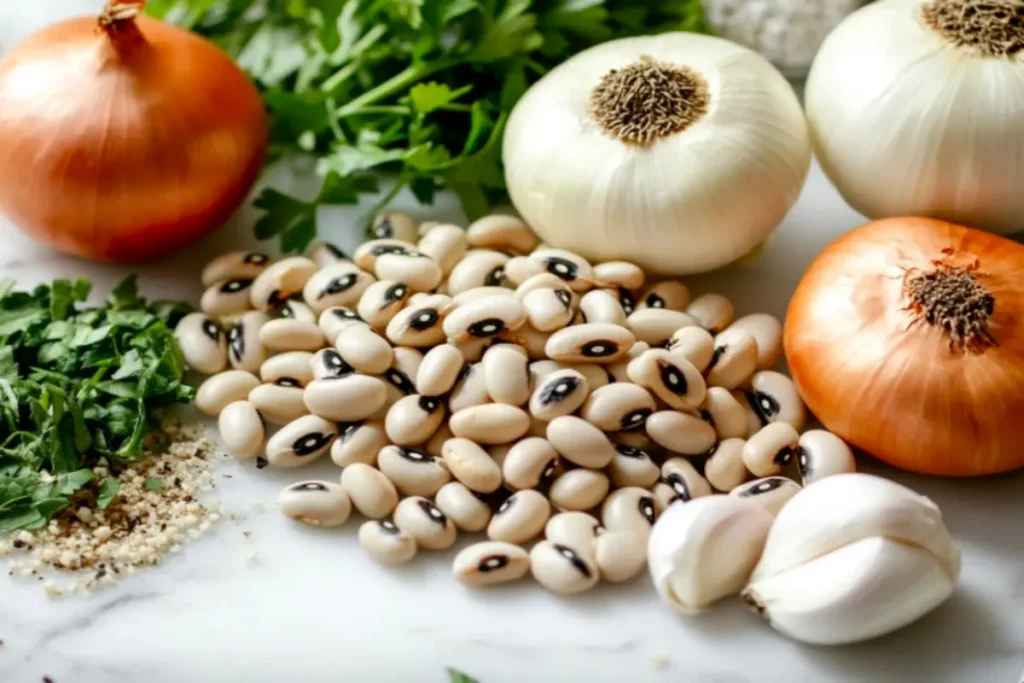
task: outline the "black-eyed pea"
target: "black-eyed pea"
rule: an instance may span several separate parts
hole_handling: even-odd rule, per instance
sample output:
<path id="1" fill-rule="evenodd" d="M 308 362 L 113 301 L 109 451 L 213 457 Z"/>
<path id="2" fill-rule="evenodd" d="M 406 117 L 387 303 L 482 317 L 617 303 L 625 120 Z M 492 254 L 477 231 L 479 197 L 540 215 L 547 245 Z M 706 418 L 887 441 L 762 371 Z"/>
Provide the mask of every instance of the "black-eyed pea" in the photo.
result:
<path id="1" fill-rule="evenodd" d="M 776 422 L 763 427 L 744 444 L 742 457 L 746 467 L 755 477 L 766 477 L 779 474 L 795 459 L 799 446 L 799 433 L 787 422 Z"/>
<path id="2" fill-rule="evenodd" d="M 248 396 L 248 400 L 256 409 L 261 417 L 268 423 L 281 425 L 289 423 L 310 412 L 303 401 L 303 388 L 299 386 L 289 386 L 277 384 L 263 384 L 254 388 Z"/>
<path id="3" fill-rule="evenodd" d="M 441 294 L 425 296 L 409 304 L 391 318 L 386 327 L 386 336 L 393 344 L 410 347 L 429 347 L 444 343 L 446 336 L 443 329 L 444 318 L 455 306 L 450 296 Z"/>
<path id="4" fill-rule="evenodd" d="M 633 334 L 627 329 L 608 323 L 588 323 L 564 328 L 553 333 L 546 342 L 545 351 L 550 359 L 565 362 L 579 362 L 605 365 L 615 363 L 627 357 L 631 348 L 636 340 Z"/>
<path id="5" fill-rule="evenodd" d="M 308 246 L 303 255 L 315 263 L 319 269 L 324 269 L 339 263 L 352 263 L 351 259 L 339 248 L 335 245 L 329 242 L 321 240 L 315 240 Z"/>
<path id="6" fill-rule="evenodd" d="M 424 443 L 422 449 L 436 457 L 441 458 L 443 451 L 443 444 L 449 439 L 455 437 L 446 423 L 442 423 L 430 438 Z"/>
<path id="7" fill-rule="evenodd" d="M 629 363 L 627 370 L 628 378 L 637 385 L 648 389 L 659 399 L 674 410 L 686 411 L 698 408 L 706 398 L 706 385 L 704 379 L 699 372 L 690 362 L 663 349 L 650 349 Z"/>
<path id="8" fill-rule="evenodd" d="M 647 488 L 653 486 L 658 480 L 661 474 L 660 469 L 647 452 L 624 444 L 615 444 L 616 455 L 608 466 L 607 471 L 613 485 L 618 488 L 629 487 L 636 487 Z"/>
<path id="9" fill-rule="evenodd" d="M 374 519 L 382 519 L 389 516 L 395 509 L 398 503 L 398 493 L 394 485 L 383 473 L 371 466 L 361 463 L 353 463 L 343 469 L 340 480 L 341 485 L 358 511 L 365 516 Z"/>
<path id="10" fill-rule="evenodd" d="M 719 386 L 731 390 L 747 383 L 755 373 L 757 361 L 757 346 L 753 337 L 748 331 L 737 329 L 728 329 L 715 337 L 713 357 L 704 371 L 708 385 Z"/>
<path id="11" fill-rule="evenodd" d="M 348 261 L 331 265 L 317 272 L 307 281 L 302 290 L 304 301 L 315 313 L 319 314 L 331 307 L 351 307 L 356 305 L 365 291 L 377 280 L 374 276 Z"/>
<path id="12" fill-rule="evenodd" d="M 491 345 L 491 339 L 486 338 L 484 339 L 473 339 L 462 342 L 450 343 L 461 353 L 466 364 L 477 363 L 481 361 L 484 353 Z"/>
<path id="13" fill-rule="evenodd" d="M 441 511 L 454 523 L 459 531 L 476 532 L 484 530 L 487 526 L 492 516 L 492 511 L 489 505 L 459 481 L 452 481 L 445 484 L 437 491 L 434 502 Z"/>
<path id="14" fill-rule="evenodd" d="M 527 254 L 537 247 L 538 241 L 537 237 L 529 227 L 519 218 L 505 215 L 493 214 L 479 219 L 470 224 L 466 234 L 469 244 L 475 248 L 494 249 L 504 251 L 509 251 L 521 254 Z"/>
<path id="15" fill-rule="evenodd" d="M 519 579 L 526 575 L 530 569 L 529 555 L 525 549 L 510 543 L 490 541 L 473 544 L 461 551 L 455 558 L 453 564 L 453 574 L 460 583 L 469 587 L 477 588 L 505 583 Z"/>
<path id="16" fill-rule="evenodd" d="M 386 280 L 382 279 L 369 286 L 358 301 L 357 310 L 360 317 L 376 330 L 384 331 L 389 323 L 404 306 L 412 290 L 408 284 L 395 280 Z"/>
<path id="17" fill-rule="evenodd" d="M 561 288 L 542 288 L 532 290 L 523 297 L 522 302 L 527 312 L 527 317 L 530 324 L 535 330 L 542 332 L 549 332 L 566 327 L 571 321 L 575 313 L 573 306 L 572 296 L 571 292 Z"/>
<path id="18" fill-rule="evenodd" d="M 687 306 L 686 311 L 699 325 L 713 334 L 718 334 L 727 328 L 733 320 L 733 305 L 729 299 L 719 294 L 709 293 L 696 298 Z"/>
<path id="19" fill-rule="evenodd" d="M 564 291 L 570 293 L 570 307 L 575 309 L 578 303 L 577 296 L 565 281 L 558 277 L 545 271 L 532 276 L 515 288 L 514 292 L 515 296 L 521 300 L 525 300 L 526 296 L 535 291 L 542 290 L 553 289 L 557 291 Z"/>
<path id="20" fill-rule="evenodd" d="M 263 447 L 265 435 L 264 425 L 259 413 L 254 405 L 248 401 L 240 400 L 228 404 L 220 413 L 218 419 L 218 428 L 227 452 L 239 458 L 252 458 L 257 456 Z"/>
<path id="21" fill-rule="evenodd" d="M 468 439 L 479 444 L 494 445 L 512 442 L 523 436 L 530 427 L 530 416 L 522 409 L 507 404 L 489 403 L 462 409 L 452 414 L 448 426 L 457 437 Z"/>
<path id="22" fill-rule="evenodd" d="M 555 593 L 568 595 L 580 593 L 593 588 L 600 580 L 599 570 L 592 558 L 567 545 L 546 540 L 536 544 L 530 551 L 530 570 L 535 579 L 547 589 Z"/>
<path id="23" fill-rule="evenodd" d="M 251 373 L 240 370 L 229 370 L 211 376 L 204 381 L 197 390 L 194 403 L 199 410 L 208 415 L 218 416 L 225 407 L 232 402 L 246 400 L 250 392 L 260 384 L 259 380 Z"/>
<path id="24" fill-rule="evenodd" d="M 662 281 L 647 288 L 638 298 L 636 302 L 636 309 L 662 309 L 678 311 L 685 311 L 690 301 L 690 293 L 688 289 L 683 283 L 676 281 Z"/>
<path id="25" fill-rule="evenodd" d="M 778 422 L 786 422 L 799 431 L 806 421 L 806 409 L 793 381 L 784 374 L 772 371 L 761 371 L 754 374 L 750 382 L 750 388 L 745 391 L 748 404 L 755 413 L 761 425 Z"/>
<path id="26" fill-rule="evenodd" d="M 442 344 L 433 348 L 424 355 L 416 375 L 416 387 L 420 393 L 429 396 L 440 396 L 451 391 L 459 377 L 465 363 L 462 355 L 458 349 L 449 344 Z"/>
<path id="27" fill-rule="evenodd" d="M 627 327 L 627 316 L 618 297 L 612 291 L 605 289 L 595 289 L 584 294 L 580 300 L 579 310 L 588 322 L 613 324 L 623 327 Z"/>
<path id="28" fill-rule="evenodd" d="M 585 401 L 588 395 L 588 385 L 586 379 L 579 371 L 568 369 L 562 369 L 544 375 L 531 396 L 529 403 L 530 413 L 536 418 L 549 421 L 561 416 L 566 416 L 576 411 Z"/>
<path id="29" fill-rule="evenodd" d="M 595 554 L 594 559 L 603 580 L 611 582 L 623 582 L 634 578 L 646 567 L 647 557 L 647 539 L 640 534 L 627 530 L 611 530 L 596 537 L 594 541 Z"/>
<path id="30" fill-rule="evenodd" d="M 718 438 L 713 426 L 699 417 L 686 413 L 670 410 L 656 412 L 646 419 L 646 428 L 648 435 L 659 445 L 667 450 L 687 455 L 700 455 L 707 452 L 716 442 Z"/>
<path id="31" fill-rule="evenodd" d="M 209 287 L 219 282 L 237 279 L 254 279 L 268 267 L 272 261 L 268 255 L 259 252 L 239 251 L 235 251 L 219 255 L 206 264 L 201 275 L 201 282 L 204 287 Z"/>
<path id="32" fill-rule="evenodd" d="M 415 539 L 409 534 L 402 531 L 389 519 L 367 521 L 361 525 L 358 534 L 358 539 L 360 544 L 373 560 L 383 565 L 397 565 L 406 563 L 413 559 L 417 552 L 417 544 Z"/>
<path id="33" fill-rule="evenodd" d="M 342 378 L 356 373 L 356 369 L 345 361 L 337 350 L 329 348 L 322 349 L 311 355 L 310 368 L 314 380 Z M 312 382 L 306 382 L 308 386 Z"/>
<path id="34" fill-rule="evenodd" d="M 506 498 L 494 513 L 487 527 L 487 535 L 490 540 L 518 544 L 524 544 L 541 534 L 551 514 L 551 505 L 544 495 L 536 491 L 527 489 L 519 491 Z"/>
<path id="35" fill-rule="evenodd" d="M 345 329 L 354 325 L 368 326 L 367 322 L 360 317 L 357 311 L 349 307 L 337 306 L 326 309 L 321 313 L 318 319 L 318 323 L 329 344 L 334 344 L 339 334 Z"/>
<path id="36" fill-rule="evenodd" d="M 504 485 L 512 490 L 535 489 L 554 478 L 559 466 L 558 452 L 545 438 L 531 437 L 519 441 L 509 448 L 500 464 Z"/>
<path id="37" fill-rule="evenodd" d="M 209 375 L 215 374 L 224 370 L 227 364 L 227 340 L 223 330 L 213 319 L 200 311 L 184 316 L 176 327 L 174 333 L 186 364 L 196 371 Z"/>
<path id="38" fill-rule="evenodd" d="M 591 363 L 560 363 L 561 368 L 575 370 L 583 375 L 587 382 L 588 391 L 592 392 L 611 383 L 611 378 L 608 371 L 611 366 L 599 365 Z"/>
<path id="39" fill-rule="evenodd" d="M 367 420 L 360 422 L 348 423 L 340 425 L 340 432 L 338 437 L 332 445 L 330 452 L 332 461 L 338 466 L 343 468 L 355 463 L 359 463 L 376 466 L 378 453 L 389 443 L 383 422 L 379 420 Z"/>
<path id="40" fill-rule="evenodd" d="M 515 290 L 501 286 L 489 285 L 491 286 L 479 286 L 462 292 L 452 297 L 452 302 L 457 306 L 481 298 L 494 295 L 505 296 L 515 296 Z"/>
<path id="41" fill-rule="evenodd" d="M 610 487 L 610 482 L 607 476 L 601 471 L 580 468 L 568 471 L 556 477 L 549 490 L 549 498 L 552 504 L 560 511 L 585 511 L 593 508 L 600 504 L 608 494 Z"/>
<path id="42" fill-rule="evenodd" d="M 772 315 L 764 313 L 756 313 L 739 318 L 732 323 L 728 329 L 741 329 L 750 333 L 754 338 L 758 349 L 757 358 L 757 370 L 769 370 L 775 366 L 782 354 L 782 348 L 783 330 L 780 321 Z"/>
<path id="43" fill-rule="evenodd" d="M 398 211 L 390 211 L 377 214 L 371 222 L 370 233 L 374 239 L 393 239 L 408 243 L 415 242 L 418 236 L 417 223 L 413 217 L 406 213 Z"/>
<path id="44" fill-rule="evenodd" d="M 515 443 L 509 443 L 505 444 L 493 445 L 486 449 L 491 457 L 498 466 L 500 468 L 502 468 L 508 452 L 514 447 Z"/>
<path id="45" fill-rule="evenodd" d="M 743 451 L 746 441 L 741 438 L 726 438 L 715 446 L 709 453 L 709 457 L 704 466 L 704 475 L 709 484 L 718 491 L 728 492 L 744 483 L 748 477 L 748 472 L 743 460 Z"/>
<path id="46" fill-rule="evenodd" d="M 309 480 L 290 485 L 281 490 L 278 496 L 278 504 L 283 514 L 292 519 L 312 526 L 335 527 L 343 525 L 350 517 L 352 506 L 350 499 L 339 483 Z"/>
<path id="47" fill-rule="evenodd" d="M 466 236 L 466 232 L 457 226 L 449 224 L 436 224 L 419 239 L 418 250 L 428 256 L 440 266 L 442 272 L 445 276 L 450 273 L 457 263 L 461 261 L 466 254 L 469 246 Z"/>
<path id="48" fill-rule="evenodd" d="M 318 320 L 318 316 L 311 307 L 302 302 L 293 299 L 289 299 L 282 304 L 276 311 L 277 317 L 291 319 L 310 323 L 317 324 Z"/>
<path id="49" fill-rule="evenodd" d="M 394 359 L 394 355 L 392 347 L 387 340 L 369 328 L 361 326 L 353 326 L 341 332 L 334 345 L 344 361 L 360 372 L 371 374 L 382 374 L 389 369 Z"/>
<path id="50" fill-rule="evenodd" d="M 536 388 L 541 380 L 547 375 L 560 369 L 564 369 L 564 365 L 549 359 L 531 361 L 529 365 L 529 370 L 531 377 L 531 386 Z"/>
<path id="51" fill-rule="evenodd" d="M 316 323 L 288 318 L 279 318 L 265 323 L 259 330 L 259 342 L 267 349 L 274 351 L 287 351 L 296 350 L 313 352 L 324 347 L 327 341 L 321 329 Z M 265 359 L 265 353 L 256 367 L 256 371 Z"/>
<path id="52" fill-rule="evenodd" d="M 596 517 L 585 512 L 573 511 L 557 513 L 550 518 L 545 526 L 544 533 L 547 540 L 556 543 L 567 545 L 588 556 L 593 557 L 595 553 L 594 543 L 597 537 L 606 532 L 605 528 Z"/>
<path id="53" fill-rule="evenodd" d="M 711 495 L 712 491 L 711 485 L 697 470 L 689 460 L 681 457 L 673 457 L 666 460 L 662 465 L 661 474 L 661 482 L 667 485 L 672 489 L 674 496 L 671 500 L 673 501 L 677 499 L 686 502 L 695 498 Z"/>
<path id="54" fill-rule="evenodd" d="M 458 304 L 461 305 L 472 299 L 462 299 L 461 295 L 475 289 L 483 287 L 501 287 L 506 279 L 506 265 L 510 258 L 507 254 L 498 251 L 486 249 L 475 249 L 469 251 L 463 259 L 449 273 L 447 281 L 447 293 L 456 299 Z"/>
<path id="55" fill-rule="evenodd" d="M 463 367 L 449 396 L 448 402 L 450 411 L 454 414 L 466 409 L 486 404 L 491 401 L 488 393 L 482 363 L 467 363 Z"/>
<path id="56" fill-rule="evenodd" d="M 529 259 L 542 265 L 549 272 L 565 281 L 574 291 L 583 292 L 591 289 L 594 285 L 593 269 L 589 262 L 577 254 L 566 250 L 540 247 L 530 253 Z"/>
<path id="57" fill-rule="evenodd" d="M 649 455 L 654 456 L 658 455 L 660 448 L 650 437 L 645 430 L 639 430 L 610 433 L 609 437 L 614 444 L 628 446 L 635 449 L 645 451 Z"/>
<path id="58" fill-rule="evenodd" d="M 852 449 L 841 438 L 830 432 L 820 430 L 809 430 L 800 436 L 797 457 L 798 468 L 805 486 L 832 475 L 857 471 Z"/>
<path id="59" fill-rule="evenodd" d="M 801 486 L 790 479 L 780 476 L 769 476 L 741 485 L 730 491 L 730 495 L 745 498 L 760 505 L 773 515 L 777 515 L 787 502 L 801 490 Z"/>
<path id="60" fill-rule="evenodd" d="M 632 291 L 626 288 L 619 287 L 615 293 L 624 312 L 627 317 L 633 313 L 636 309 L 636 299 Z"/>
<path id="61" fill-rule="evenodd" d="M 311 413 L 338 422 L 355 422 L 369 418 L 379 411 L 385 405 L 388 395 L 387 386 L 384 381 L 374 377 L 356 374 L 352 374 L 342 377 L 317 379 L 306 386 L 304 393 L 304 400 Z"/>
<path id="62" fill-rule="evenodd" d="M 521 347 L 505 344 L 490 347 L 485 353 L 481 362 L 488 394 L 494 402 L 520 406 L 529 401 L 531 394 L 531 385 L 527 357 L 521 353 Z"/>
<path id="63" fill-rule="evenodd" d="M 605 434 L 594 425 L 579 417 L 568 415 L 564 415 L 551 420 L 548 424 L 546 434 L 548 440 L 563 458 L 579 466 L 594 469 L 606 467 L 613 459 L 616 453 L 614 446 Z"/>
<path id="64" fill-rule="evenodd" d="M 604 501 L 601 508 L 601 518 L 603 526 L 610 531 L 630 531 L 639 535 L 646 541 L 650 534 L 651 529 L 660 511 L 660 506 L 652 493 L 640 487 L 625 487 L 613 491 Z"/>
<path id="65" fill-rule="evenodd" d="M 376 459 L 378 468 L 403 496 L 433 496 L 446 484 L 451 481 L 452 477 L 446 465 L 438 458 L 418 449 L 393 445 L 386 445 L 380 449 Z"/>
<path id="66" fill-rule="evenodd" d="M 374 273 L 379 280 L 392 280 L 406 283 L 412 291 L 427 292 L 436 288 L 443 279 L 443 273 L 440 265 L 425 254 L 415 250 L 404 253 L 394 253 L 384 254 L 377 258 L 374 267 Z"/>
<path id="67" fill-rule="evenodd" d="M 695 325 L 695 321 L 685 313 L 669 309 L 649 308 L 640 308 L 627 317 L 627 326 L 633 333 L 636 339 L 658 347 L 664 346 L 679 329 Z"/>
<path id="68" fill-rule="evenodd" d="M 314 461 L 329 451 L 338 434 L 338 429 L 335 423 L 314 415 L 305 415 L 282 427 L 267 442 L 265 452 L 267 459 L 271 465 L 283 468 L 293 468 L 306 465 Z"/>
<path id="69" fill-rule="evenodd" d="M 699 372 L 704 373 L 713 358 L 715 350 L 714 337 L 706 330 L 698 326 L 683 327 L 675 332 L 669 340 L 667 348 L 674 356 L 684 358 L 690 362 Z"/>
<path id="70" fill-rule="evenodd" d="M 546 353 L 546 345 L 553 332 L 543 332 L 536 329 L 527 323 L 520 327 L 515 333 L 516 341 L 526 350 L 528 358 L 532 361 L 539 361 L 547 358 Z"/>
<path id="71" fill-rule="evenodd" d="M 216 318 L 221 318 L 242 313 L 252 308 L 251 299 L 251 290 L 254 280 L 246 278 L 234 278 L 213 283 L 204 292 L 200 301 L 200 309 L 210 316 Z"/>
<path id="72" fill-rule="evenodd" d="M 251 303 L 254 308 L 265 311 L 275 308 L 294 295 L 301 293 L 309 280 L 317 271 L 317 265 L 306 257 L 290 257 L 274 263 L 261 272 L 252 283 L 250 290 Z"/>
<path id="73" fill-rule="evenodd" d="M 393 519 L 396 526 L 413 537 L 419 547 L 428 550 L 443 550 L 454 544 L 457 534 L 456 526 L 435 504 L 423 497 L 413 496 L 399 502 L 394 512 Z"/>
<path id="74" fill-rule="evenodd" d="M 533 276 L 547 272 L 546 266 L 542 263 L 525 256 L 516 256 L 508 259 L 504 264 L 504 276 L 508 282 L 515 287 L 519 287 Z"/>
<path id="75" fill-rule="evenodd" d="M 746 407 L 736 397 L 732 392 L 720 387 L 710 387 L 700 408 L 700 413 L 715 429 L 719 439 L 746 438 L 748 431 L 748 419 Z"/>
<path id="76" fill-rule="evenodd" d="M 270 357 L 260 366 L 260 378 L 264 383 L 290 387 L 303 387 L 314 379 L 312 365 L 313 353 L 302 351 L 290 351 Z"/>
<path id="77" fill-rule="evenodd" d="M 476 443 L 468 439 L 457 437 L 447 440 L 442 448 L 442 457 L 445 464 L 454 477 L 472 490 L 481 493 L 492 493 L 502 486 L 502 470 L 486 450 Z"/>
<path id="78" fill-rule="evenodd" d="M 625 261 L 610 261 L 592 266 L 592 275 L 600 287 L 615 289 L 620 287 L 629 290 L 634 290 L 642 288 L 645 282 L 645 272 L 638 265 Z"/>
<path id="79" fill-rule="evenodd" d="M 526 322 L 526 311 L 518 298 L 496 295 L 473 300 L 462 305 L 450 312 L 443 322 L 444 331 L 450 341 L 462 342 L 478 339 L 486 339 L 518 329 Z"/>
<path id="80" fill-rule="evenodd" d="M 401 397 L 387 412 L 385 426 L 388 437 L 394 444 L 401 446 L 418 446 L 424 444 L 440 426 L 446 414 L 445 401 L 440 397 L 415 394 Z"/>
<path id="81" fill-rule="evenodd" d="M 377 260 L 381 255 L 396 254 L 418 253 L 413 241 L 391 238 L 376 238 L 363 243 L 358 247 L 353 255 L 353 260 L 359 268 L 370 273 L 374 270 Z"/>
<path id="82" fill-rule="evenodd" d="M 616 382 L 592 391 L 580 409 L 580 417 L 604 432 L 612 432 L 642 427 L 647 417 L 655 411 L 655 401 L 644 387 L 633 384 Z"/>
<path id="83" fill-rule="evenodd" d="M 262 328 L 273 321 L 264 313 L 259 311 L 250 311 L 244 314 L 227 330 L 227 348 L 228 360 L 233 368 L 246 371 L 255 374 L 267 357 L 267 348 L 262 339 Z"/>

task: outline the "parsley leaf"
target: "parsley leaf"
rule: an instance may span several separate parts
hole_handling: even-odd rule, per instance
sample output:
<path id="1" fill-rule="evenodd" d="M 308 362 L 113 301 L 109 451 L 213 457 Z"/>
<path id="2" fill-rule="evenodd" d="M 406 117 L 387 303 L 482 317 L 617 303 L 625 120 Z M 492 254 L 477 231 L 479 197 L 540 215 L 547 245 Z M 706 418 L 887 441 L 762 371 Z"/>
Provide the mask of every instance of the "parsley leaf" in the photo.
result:
<path id="1" fill-rule="evenodd" d="M 448 667 L 447 671 L 450 683 L 479 683 L 476 679 L 453 668 Z"/>

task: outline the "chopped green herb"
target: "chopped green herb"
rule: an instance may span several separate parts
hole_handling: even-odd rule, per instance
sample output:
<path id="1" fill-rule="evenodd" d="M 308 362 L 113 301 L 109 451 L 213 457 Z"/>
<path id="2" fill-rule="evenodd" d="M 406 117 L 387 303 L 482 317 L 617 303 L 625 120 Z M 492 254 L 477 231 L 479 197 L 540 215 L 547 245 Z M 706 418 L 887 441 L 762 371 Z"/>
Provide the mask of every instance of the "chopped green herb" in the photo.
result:
<path id="1" fill-rule="evenodd" d="M 145 490 L 158 490 L 163 488 L 164 484 L 163 480 L 159 478 L 155 477 L 150 477 L 145 480 L 144 485 Z"/>
<path id="2" fill-rule="evenodd" d="M 262 89 L 272 120 L 271 161 L 294 151 L 318 156 L 322 187 L 313 200 L 307 202 L 267 188 L 254 204 L 265 212 L 255 229 L 260 239 L 278 238 L 284 252 L 301 251 L 317 234 L 317 205 L 356 203 L 361 194 L 379 192 L 370 171 L 394 173 L 395 184 L 376 206 L 385 207 L 403 187 L 409 187 L 420 202 L 430 204 L 439 188 L 454 190 L 471 220 L 507 198 L 500 158 L 500 142 L 507 116 L 531 83 L 576 52 L 612 38 L 672 31 L 707 31 L 700 0 L 149 0 L 147 12 L 202 33 L 231 53 Z"/>
<path id="3" fill-rule="evenodd" d="M 154 425 L 154 409 L 191 400 L 195 390 L 182 382 L 183 360 L 167 321 L 185 312 L 181 305 L 168 302 L 149 308 L 138 295 L 134 278 L 127 278 L 113 289 L 105 306 L 90 309 L 83 304 L 91 289 L 87 280 L 59 280 L 29 292 L 15 291 L 12 286 L 0 286 L 0 530 L 37 528 L 70 504 L 72 497 L 95 480 L 92 468 L 101 457 L 115 465 L 137 460 Z M 117 493 L 118 482 L 107 478 L 94 491 L 98 506 L 107 507 Z"/>
<path id="4" fill-rule="evenodd" d="M 466 674 L 449 667 L 447 671 L 449 675 L 450 683 L 479 683 L 476 679 Z"/>

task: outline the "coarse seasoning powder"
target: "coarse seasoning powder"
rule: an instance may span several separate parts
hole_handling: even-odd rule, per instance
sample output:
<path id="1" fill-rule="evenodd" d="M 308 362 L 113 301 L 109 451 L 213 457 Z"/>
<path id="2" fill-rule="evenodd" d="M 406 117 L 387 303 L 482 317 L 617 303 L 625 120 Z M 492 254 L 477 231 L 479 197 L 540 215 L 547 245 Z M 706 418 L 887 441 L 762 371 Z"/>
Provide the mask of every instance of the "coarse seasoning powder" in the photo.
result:
<path id="1" fill-rule="evenodd" d="M 213 500 L 199 501 L 198 494 L 213 489 L 212 462 L 223 456 L 197 425 L 183 425 L 176 419 L 166 419 L 161 427 L 169 439 L 169 446 L 161 453 L 149 453 L 137 464 L 120 472 L 116 477 L 120 484 L 117 495 L 106 509 L 74 505 L 37 531 L 18 531 L 0 542 L 0 556 L 13 555 L 8 575 L 36 579 L 48 594 L 55 597 L 68 593 L 85 592 L 133 574 L 141 567 L 156 565 L 165 554 L 178 552 L 185 541 L 199 537 L 220 519 L 220 503 Z M 98 481 L 108 478 L 111 472 L 102 463 L 94 469 Z"/>

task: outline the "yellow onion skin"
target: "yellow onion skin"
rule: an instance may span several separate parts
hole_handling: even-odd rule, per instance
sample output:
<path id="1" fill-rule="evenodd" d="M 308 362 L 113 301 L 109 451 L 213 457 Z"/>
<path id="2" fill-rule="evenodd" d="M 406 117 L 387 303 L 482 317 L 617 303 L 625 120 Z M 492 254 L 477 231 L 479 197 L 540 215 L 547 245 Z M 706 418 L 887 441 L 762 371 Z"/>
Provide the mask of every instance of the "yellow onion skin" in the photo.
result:
<path id="1" fill-rule="evenodd" d="M 224 223 L 245 198 L 259 174 L 267 145 L 267 119 L 258 91 L 225 52 L 197 35 L 143 16 L 102 28 L 96 18 L 82 17 L 52 25 L 27 38 L 0 60 L 0 212 L 33 238 L 62 252 L 100 261 L 137 262 L 161 258 L 200 239 Z"/>
<path id="2" fill-rule="evenodd" d="M 1024 466 L 1024 246 L 998 236 L 930 218 L 892 218 L 869 223 L 835 240 L 815 260 L 802 279 L 789 305 L 784 333 L 784 346 L 792 375 L 805 402 L 824 426 L 856 447 L 896 467 L 919 473 L 946 476 L 978 476 L 1004 472 Z M 936 261 L 963 267 L 976 263 L 976 280 L 994 296 L 995 304 L 988 326 L 996 344 L 969 350 L 951 349 L 948 333 L 916 317 L 908 307 L 903 288 L 908 272 L 934 270 Z"/>

